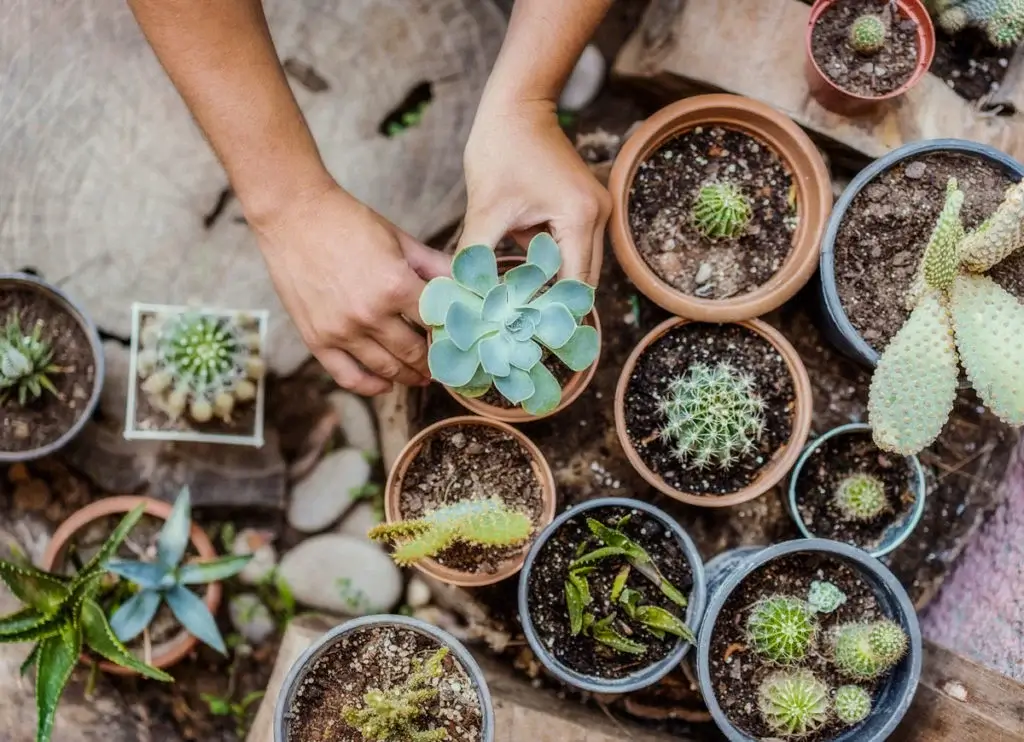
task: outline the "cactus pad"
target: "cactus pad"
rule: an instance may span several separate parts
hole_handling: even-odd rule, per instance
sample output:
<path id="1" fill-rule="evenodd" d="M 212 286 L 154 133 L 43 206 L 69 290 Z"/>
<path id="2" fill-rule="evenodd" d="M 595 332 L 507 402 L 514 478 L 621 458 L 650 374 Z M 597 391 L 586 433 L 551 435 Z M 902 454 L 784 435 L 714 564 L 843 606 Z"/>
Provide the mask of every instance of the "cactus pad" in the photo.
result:
<path id="1" fill-rule="evenodd" d="M 709 182 L 701 187 L 694 204 L 691 215 L 695 228 L 708 239 L 733 239 L 743 235 L 752 217 L 751 203 L 739 187 L 731 183 Z"/>
<path id="2" fill-rule="evenodd" d="M 835 493 L 834 502 L 845 520 L 869 521 L 875 518 L 888 508 L 884 485 L 878 478 L 867 474 L 854 474 L 842 479 Z"/>
<path id="3" fill-rule="evenodd" d="M 959 261 L 960 245 L 964 237 L 964 230 L 960 215 L 964 201 L 964 194 L 959 188 L 956 178 L 949 178 L 946 190 L 946 199 L 929 239 L 922 257 L 921 264 L 907 297 L 906 307 L 912 311 L 928 287 L 938 289 L 948 289 L 959 270 Z"/>
<path id="4" fill-rule="evenodd" d="M 818 630 L 818 623 L 814 611 L 806 602 L 786 596 L 772 596 L 760 600 L 753 608 L 747 621 L 747 633 L 749 642 L 758 653 L 779 664 L 789 664 L 801 660 L 811 648 Z"/>
<path id="5" fill-rule="evenodd" d="M 1015 251 L 1024 245 L 1024 181 L 1009 188 L 1003 202 L 982 226 L 964 238 L 960 248 L 960 258 L 963 265 L 967 270 L 978 273 L 987 271 Z"/>
<path id="6" fill-rule="evenodd" d="M 865 719 L 870 714 L 872 707 L 872 700 L 868 691 L 858 685 L 845 685 L 837 689 L 833 704 L 836 717 L 846 725 L 854 725 Z"/>
<path id="7" fill-rule="evenodd" d="M 866 14 L 858 17 L 850 27 L 849 40 L 850 45 L 857 53 L 865 55 L 871 55 L 876 53 L 884 47 L 887 35 L 887 30 L 884 22 L 878 15 Z"/>
<path id="8" fill-rule="evenodd" d="M 779 671 L 771 675 L 758 688 L 758 706 L 764 720 L 774 731 L 789 737 L 803 736 L 817 730 L 828 722 L 830 707 L 828 686 L 807 670 Z"/>

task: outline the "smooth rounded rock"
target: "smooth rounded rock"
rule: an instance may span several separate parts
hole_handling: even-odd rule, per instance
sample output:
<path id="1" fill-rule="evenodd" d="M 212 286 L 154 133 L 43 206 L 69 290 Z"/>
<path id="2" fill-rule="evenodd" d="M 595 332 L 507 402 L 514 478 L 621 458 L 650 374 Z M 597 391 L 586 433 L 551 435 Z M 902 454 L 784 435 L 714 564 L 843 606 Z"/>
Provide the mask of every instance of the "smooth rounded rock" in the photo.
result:
<path id="1" fill-rule="evenodd" d="M 356 395 L 343 391 L 335 391 L 328 396 L 328 401 L 336 413 L 339 422 L 339 426 L 344 435 L 347 446 L 358 449 L 369 454 L 378 455 L 379 451 L 378 441 L 374 417 L 365 401 Z"/>
<path id="2" fill-rule="evenodd" d="M 236 631 L 250 644 L 257 646 L 269 639 L 276 632 L 276 624 L 267 606 L 263 604 L 258 596 L 252 593 L 243 593 L 233 596 L 229 605 L 229 614 L 231 622 Z"/>
<path id="3" fill-rule="evenodd" d="M 239 578 L 242 583 L 250 585 L 258 584 L 266 580 L 273 571 L 277 563 L 277 554 L 273 544 L 274 535 L 272 531 L 248 528 L 238 532 L 232 545 L 232 554 L 237 555 L 253 555 L 251 559 L 239 574 Z"/>
<path id="4" fill-rule="evenodd" d="M 371 502 L 365 501 L 359 503 L 349 511 L 343 519 L 338 529 L 337 533 L 367 540 L 368 531 L 383 521 L 382 516 Z"/>
<path id="5" fill-rule="evenodd" d="M 298 482 L 294 489 L 288 515 L 289 524 L 301 532 L 312 533 L 326 529 L 351 507 L 356 497 L 368 482 L 371 474 L 371 467 L 364 453 L 356 448 L 344 448 L 326 455 L 309 476 Z"/>
<path id="6" fill-rule="evenodd" d="M 559 108 L 565 111 L 574 112 L 579 111 L 591 103 L 599 93 L 604 82 L 606 67 L 606 61 L 597 47 L 591 44 L 585 48 L 564 87 L 559 100 Z"/>

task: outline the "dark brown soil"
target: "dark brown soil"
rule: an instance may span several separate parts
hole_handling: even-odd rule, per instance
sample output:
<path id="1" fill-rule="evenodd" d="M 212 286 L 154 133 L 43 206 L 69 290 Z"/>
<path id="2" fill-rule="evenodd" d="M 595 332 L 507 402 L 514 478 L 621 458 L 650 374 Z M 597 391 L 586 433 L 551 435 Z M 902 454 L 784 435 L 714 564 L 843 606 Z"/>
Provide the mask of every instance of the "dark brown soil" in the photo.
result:
<path id="1" fill-rule="evenodd" d="M 948 177 L 956 177 L 966 197 L 961 215 L 966 229 L 973 229 L 986 219 L 1002 201 L 1007 188 L 1013 181 L 996 165 L 972 156 L 953 153 L 934 153 L 906 161 L 882 174 L 858 194 L 845 215 L 835 243 L 835 277 L 840 300 L 852 324 L 867 342 L 877 350 L 882 350 L 910 316 L 904 304 L 906 293 L 916 273 L 921 257 L 944 201 Z M 1024 251 L 1018 251 L 991 270 L 988 275 L 1017 297 L 1024 299 Z"/>
<path id="2" fill-rule="evenodd" d="M 806 527 L 815 536 L 845 542 L 869 551 L 877 547 L 890 526 L 900 523 L 908 516 L 915 502 L 916 476 L 905 458 L 879 450 L 866 432 L 852 432 L 830 438 L 818 447 L 806 461 L 797 480 L 796 495 L 797 506 Z M 867 474 L 875 477 L 884 484 L 889 509 L 871 521 L 856 521 L 844 519 L 834 502 L 834 494 L 842 480 L 853 474 Z"/>
<path id="3" fill-rule="evenodd" d="M 541 549 L 530 573 L 529 594 L 530 616 L 539 639 L 560 662 L 578 672 L 593 677 L 614 679 L 624 677 L 656 663 L 671 653 L 680 640 L 669 634 L 660 640 L 644 630 L 641 624 L 631 621 L 609 598 L 617 572 L 627 563 L 621 556 L 598 561 L 598 568 L 586 576 L 594 603 L 584 609 L 598 619 L 614 613 L 618 615 L 617 628 L 621 634 L 647 645 L 647 651 L 642 656 L 618 652 L 583 634 L 572 637 L 564 588 L 570 563 L 583 553 L 588 552 L 601 545 L 591 534 L 586 522 L 588 517 L 613 527 L 626 515 L 631 516 L 619 529 L 647 551 L 663 576 L 686 597 L 692 586 L 692 571 L 680 546 L 663 524 L 643 511 L 620 508 L 608 508 L 583 513 L 566 521 Z M 642 594 L 641 605 L 656 605 L 684 619 L 684 610 L 664 596 L 655 584 L 632 569 L 626 585 Z"/>
<path id="4" fill-rule="evenodd" d="M 499 497 L 513 510 L 525 513 L 537 524 L 543 511 L 542 486 L 530 453 L 511 435 L 488 426 L 461 425 L 447 428 L 428 438 L 409 466 L 402 484 L 399 507 L 403 519 L 418 518 L 443 506 L 466 500 Z M 528 540 L 524 545 L 500 548 L 456 544 L 437 556 L 435 561 L 444 566 L 468 573 L 494 573 L 507 560 L 518 557 L 530 545 Z"/>
<path id="5" fill-rule="evenodd" d="M 1001 50 L 988 43 L 984 33 L 976 29 L 969 28 L 953 36 L 947 35 L 937 26 L 937 40 L 935 56 L 929 72 L 941 78 L 959 95 L 969 101 L 977 101 L 998 90 L 1007 71 L 1012 50 Z"/>
<path id="6" fill-rule="evenodd" d="M 413 671 L 413 659 L 428 660 L 438 649 L 436 642 L 420 633 L 392 626 L 369 628 L 342 638 L 320 657 L 304 677 L 291 708 L 287 737 L 295 742 L 370 742 L 343 721 L 344 709 L 365 707 L 364 695 L 372 689 L 389 689 L 403 683 Z M 451 742 L 480 742 L 483 724 L 481 703 L 472 680 L 457 659 L 450 652 L 444 661 L 442 677 L 430 680 L 439 695 L 427 703 L 419 731 L 444 727 Z"/>
<path id="7" fill-rule="evenodd" d="M 759 684 L 779 667 L 763 659 L 747 647 L 746 624 L 751 608 L 762 598 L 778 594 L 806 599 L 812 580 L 825 580 L 840 588 L 847 596 L 846 602 L 830 614 L 819 614 L 818 652 L 811 652 L 799 666 L 807 669 L 833 689 L 850 682 L 835 671 L 826 658 L 827 634 L 837 625 L 853 621 L 871 621 L 886 618 L 870 586 L 845 562 L 818 554 L 804 553 L 791 555 L 774 560 L 747 577 L 732 594 L 723 606 L 713 630 L 710 649 L 710 676 L 718 702 L 731 722 L 748 734 L 757 738 L 770 738 L 776 735 L 761 719 L 757 701 Z M 839 722 L 833 721 L 817 732 L 800 738 L 806 742 L 831 739 L 844 728 Z M 874 693 L 879 684 L 857 683 Z"/>
<path id="8" fill-rule="evenodd" d="M 721 299 L 748 292 L 767 282 L 780 269 L 790 251 L 797 222 L 794 184 L 790 173 L 780 157 L 764 143 L 743 132 L 719 127 L 699 127 L 668 140 L 639 166 L 630 190 L 629 221 L 633 238 L 643 259 L 662 280 L 680 291 L 702 298 Z M 692 224 L 691 211 L 700 188 L 708 181 L 725 181 L 739 186 L 751 202 L 753 214 L 746 234 L 736 239 L 711 241 L 702 236 Z"/>
<path id="9" fill-rule="evenodd" d="M 563 364 L 558 357 L 545 348 L 543 353 L 541 362 L 547 367 L 564 391 L 566 384 L 576 373 Z M 512 409 L 522 406 L 512 404 L 493 386 L 478 400 L 491 406 L 503 409 Z"/>
<path id="10" fill-rule="evenodd" d="M 30 335 L 38 321 L 43 323 L 42 340 L 50 343 L 53 354 L 52 362 L 63 370 L 47 375 L 58 392 L 57 396 L 44 389 L 40 398 L 26 402 L 24 407 L 18 404 L 16 393 L 0 405 L 0 451 L 13 452 L 34 450 L 57 440 L 78 421 L 93 393 L 95 382 L 95 360 L 89 339 L 76 320 L 56 303 L 41 293 L 25 290 L 4 290 L 0 295 L 0 327 L 4 327 L 13 313 L 18 313 L 22 332 Z"/>
<path id="11" fill-rule="evenodd" d="M 782 356 L 761 336 L 738 325 L 715 325 L 700 323 L 687 323 L 671 330 L 653 343 L 639 358 L 627 388 L 624 401 L 627 433 L 637 452 L 650 469 L 679 491 L 704 495 L 723 495 L 733 493 L 754 481 L 758 474 L 790 440 L 795 394 L 792 379 Z M 752 376 L 757 393 L 764 402 L 764 431 L 755 450 L 738 456 L 737 461 L 726 470 L 710 466 L 702 470 L 687 467 L 658 435 L 665 421 L 659 406 L 673 380 L 684 374 L 691 365 L 698 363 L 712 365 L 728 361 L 737 371 Z"/>
<path id="12" fill-rule="evenodd" d="M 902 86 L 913 76 L 918 61 L 917 24 L 911 19 L 893 15 L 886 0 L 841 0 L 824 12 L 815 26 L 812 35 L 812 52 L 820 70 L 842 89 L 854 94 L 869 97 L 884 95 Z M 865 14 L 879 15 L 888 26 L 885 45 L 880 51 L 871 55 L 860 54 L 849 45 L 850 28 L 856 19 Z"/>

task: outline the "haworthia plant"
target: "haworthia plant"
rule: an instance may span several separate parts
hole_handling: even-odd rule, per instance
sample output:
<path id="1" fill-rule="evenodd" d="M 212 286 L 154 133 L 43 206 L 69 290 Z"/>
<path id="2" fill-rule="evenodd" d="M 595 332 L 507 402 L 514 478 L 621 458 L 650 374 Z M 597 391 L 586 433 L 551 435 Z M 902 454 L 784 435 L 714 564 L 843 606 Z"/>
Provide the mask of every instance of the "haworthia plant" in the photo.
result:
<path id="1" fill-rule="evenodd" d="M 1024 184 L 1013 185 L 994 214 L 977 229 L 966 236 L 959 216 L 964 197 L 955 179 L 949 179 L 945 204 L 922 258 L 922 264 L 908 298 L 912 314 L 883 352 L 871 381 L 869 400 L 869 416 L 875 442 L 880 448 L 905 455 L 914 454 L 931 444 L 941 431 L 956 398 L 960 361 L 980 398 L 1001 420 L 1014 427 L 1024 426 L 1024 344 L 1019 340 L 1024 329 L 1024 305 L 988 277 L 980 275 L 1024 245 Z"/>
<path id="2" fill-rule="evenodd" d="M 419 310 L 424 321 L 434 329 L 427 359 L 432 377 L 466 397 L 482 397 L 492 386 L 512 404 L 519 405 L 530 414 L 539 415 L 555 410 L 561 400 L 561 385 L 543 362 L 545 348 L 573 371 L 582 371 L 594 364 L 600 348 L 596 328 L 579 322 L 594 308 L 594 289 L 578 280 L 564 279 L 541 291 L 562 266 L 561 252 L 551 235 L 543 233 L 530 240 L 526 262 L 499 276 L 494 251 L 485 245 L 469 246 L 456 255 L 452 264 L 452 276 L 431 279 L 420 298 Z"/>
<path id="3" fill-rule="evenodd" d="M 57 395 L 57 390 L 49 376 L 63 370 L 57 365 L 52 363 L 53 352 L 50 344 L 42 338 L 43 325 L 41 321 L 36 322 L 29 334 L 24 334 L 18 314 L 12 313 L 0 332 L 0 405 L 13 396 L 21 406 L 41 396 L 44 390 Z"/>

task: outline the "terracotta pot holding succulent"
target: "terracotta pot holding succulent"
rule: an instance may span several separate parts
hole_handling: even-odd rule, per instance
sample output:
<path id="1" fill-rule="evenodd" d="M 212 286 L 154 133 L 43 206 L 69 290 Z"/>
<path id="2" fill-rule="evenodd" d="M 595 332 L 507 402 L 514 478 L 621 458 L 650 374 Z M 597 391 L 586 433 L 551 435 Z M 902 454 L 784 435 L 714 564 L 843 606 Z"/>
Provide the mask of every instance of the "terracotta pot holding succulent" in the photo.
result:
<path id="1" fill-rule="evenodd" d="M 124 496 L 102 499 L 76 512 L 59 527 L 43 557 L 43 568 L 60 573 L 78 574 L 81 557 L 93 550 L 93 541 L 107 531 L 107 521 L 140 508 L 140 522 L 135 523 L 115 550 L 105 558 L 104 567 L 109 574 L 95 600 L 108 616 L 113 635 L 133 653 L 155 668 L 168 668 L 188 656 L 200 640 L 223 654 L 226 649 L 213 617 L 220 603 L 222 591 L 220 581 L 240 572 L 252 557 L 247 555 L 219 557 L 206 533 L 191 521 L 189 492 L 184 490 L 173 505 L 149 498 Z M 134 674 L 138 669 L 100 661 L 101 670 L 115 674 Z M 189 587 L 202 585 L 204 593 L 201 599 Z"/>
<path id="2" fill-rule="evenodd" d="M 799 455 L 809 433 L 812 413 L 810 378 L 797 352 L 775 328 L 759 320 L 719 325 L 672 318 L 658 325 L 637 344 L 624 366 L 617 385 L 614 411 L 617 436 L 631 464 L 650 485 L 685 503 L 706 507 L 721 507 L 743 503 L 766 492 L 783 479 Z"/>
<path id="3" fill-rule="evenodd" d="M 103 381 L 104 357 L 98 332 L 84 311 L 66 294 L 35 276 L 21 273 L 0 273 L 0 464 L 31 460 L 56 452 L 77 435 L 91 416 L 99 400 Z"/>
<path id="4" fill-rule="evenodd" d="M 809 443 L 794 467 L 789 482 L 788 499 L 789 513 L 805 538 L 826 538 L 857 546 L 878 558 L 893 551 L 908 538 L 920 520 L 925 508 L 926 484 L 924 470 L 916 456 L 899 456 L 880 450 L 871 439 L 871 428 L 862 422 L 838 426 Z"/>
<path id="5" fill-rule="evenodd" d="M 393 547 L 392 556 L 399 565 L 412 565 L 444 583 L 475 588 L 499 582 L 520 571 L 533 537 L 552 521 L 557 506 L 554 476 L 541 451 L 526 436 L 506 423 L 474 416 L 462 416 L 435 423 L 417 434 L 400 453 L 388 477 L 385 492 L 385 523 L 370 530 L 370 537 Z"/>
<path id="6" fill-rule="evenodd" d="M 535 655 L 557 679 L 581 690 L 617 695 L 652 685 L 678 665 L 691 646 L 705 607 L 704 566 L 692 540 L 673 518 L 654 506 L 629 498 L 603 498 L 583 503 L 561 514 L 540 535 L 530 551 L 519 580 L 518 607 L 523 630 Z"/>
<path id="7" fill-rule="evenodd" d="M 936 47 L 935 31 L 930 15 L 921 0 L 817 0 L 811 11 L 806 34 L 806 75 L 810 92 L 821 105 L 837 113 L 850 116 L 869 112 L 881 103 L 903 95 L 919 82 L 931 65 Z"/>
<path id="8" fill-rule="evenodd" d="M 483 673 L 467 649 L 451 635 L 425 622 L 403 616 L 381 615 L 353 619 L 329 631 L 297 660 L 283 682 L 274 710 L 274 742 L 319 742 L 326 739 L 357 739 L 373 742 L 404 740 L 411 742 L 493 742 L 495 731 L 492 703 Z"/>
<path id="9" fill-rule="evenodd" d="M 490 247 L 475 244 L 457 253 L 452 263 L 452 276 L 431 279 L 420 298 L 420 316 L 432 328 L 428 359 L 432 377 L 445 385 L 454 398 L 471 411 L 493 419 L 519 423 L 547 417 L 567 407 L 586 389 L 594 375 L 600 351 L 600 326 L 594 307 L 594 288 L 574 279 L 555 280 L 562 263 L 560 249 L 550 235 L 542 232 L 531 240 L 525 257 L 497 258 Z"/>
<path id="10" fill-rule="evenodd" d="M 755 742 L 766 739 L 856 740 L 860 742 L 881 742 L 889 737 L 911 705 L 921 672 L 922 640 L 914 607 L 900 583 L 882 563 L 856 547 L 822 539 L 807 539 L 766 547 L 746 547 L 722 554 L 707 564 L 710 600 L 697 644 L 697 672 L 702 695 L 718 727 L 731 742 Z"/>
<path id="11" fill-rule="evenodd" d="M 266 366 L 262 351 L 266 338 L 268 313 L 264 311 L 243 311 L 195 307 L 135 304 L 133 310 L 132 347 L 129 388 L 124 436 L 129 439 L 173 440 L 263 446 L 265 376 Z"/>
<path id="12" fill-rule="evenodd" d="M 794 122 L 763 103 L 734 95 L 695 96 L 675 102 L 652 115 L 625 142 L 614 162 L 608 186 L 614 202 L 608 229 L 617 260 L 641 293 L 675 315 L 700 321 L 729 322 L 755 318 L 784 304 L 808 281 L 814 272 L 821 235 L 833 202 L 828 169 L 814 144 Z"/>

